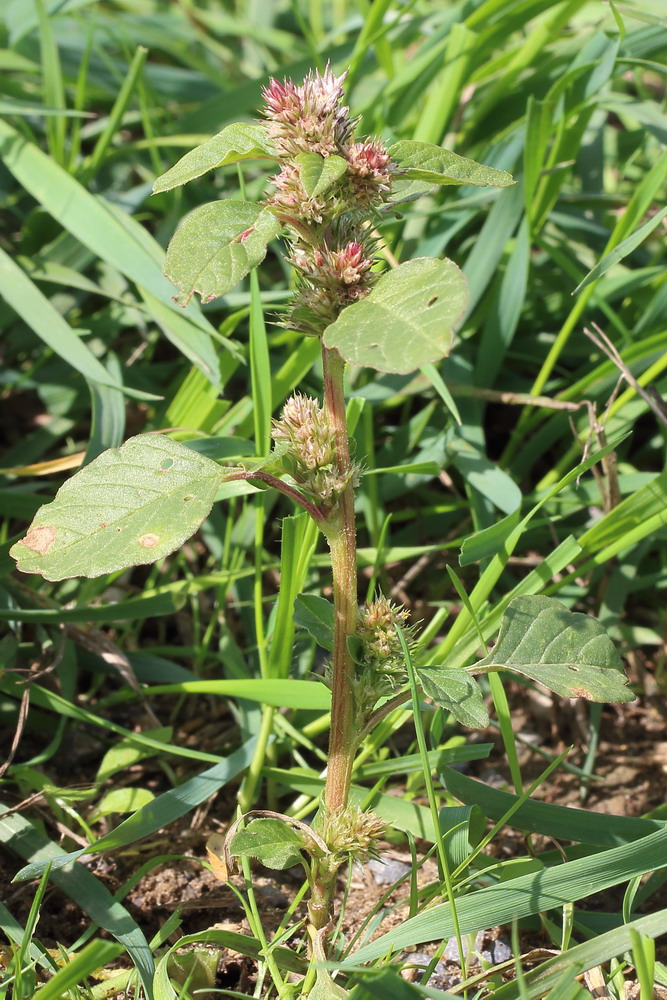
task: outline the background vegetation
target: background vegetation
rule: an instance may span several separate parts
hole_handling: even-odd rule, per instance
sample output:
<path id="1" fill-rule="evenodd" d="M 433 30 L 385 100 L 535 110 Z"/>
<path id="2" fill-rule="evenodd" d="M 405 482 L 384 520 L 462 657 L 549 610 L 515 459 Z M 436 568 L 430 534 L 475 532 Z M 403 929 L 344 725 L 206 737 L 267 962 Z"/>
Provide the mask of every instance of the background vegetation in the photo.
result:
<path id="1" fill-rule="evenodd" d="M 472 743 L 444 711 L 422 710 L 438 802 L 448 809 L 434 825 L 410 712 L 394 712 L 361 757 L 356 793 L 419 849 L 446 842 L 460 870 L 459 926 L 464 934 L 530 916 L 523 928 L 563 953 L 504 987 L 500 975 L 468 987 L 505 997 L 577 997 L 576 973 L 605 964 L 611 996 L 622 997 L 624 975 L 645 1000 L 667 980 L 650 942 L 667 928 L 665 804 L 652 754 L 665 722 L 667 475 L 667 279 L 665 245 L 667 20 L 659 2 L 605 5 L 587 0 L 373 0 L 4 1 L 0 58 L 2 410 L 5 441 L 0 484 L 2 665 L 0 704 L 6 736 L 0 822 L 7 878 L 30 863 L 0 909 L 5 936 L 3 997 L 108 996 L 127 984 L 128 972 L 109 984 L 86 978 L 106 963 L 135 968 L 145 996 L 173 997 L 164 945 L 215 922 L 192 923 L 177 905 L 158 928 L 122 900 L 170 854 L 201 856 L 204 836 L 233 818 L 237 790 L 244 807 L 264 803 L 306 818 L 321 787 L 327 692 L 307 677 L 319 665 L 312 641 L 291 619 L 297 593 L 327 591 L 328 558 L 311 525 L 281 498 L 235 483 L 194 542 L 155 568 L 56 584 L 16 575 L 6 550 L 70 472 L 134 432 L 166 429 L 218 459 L 264 452 L 273 415 L 297 385 L 320 394 L 316 343 L 276 325 L 291 279 L 271 250 L 259 275 L 216 303 L 180 310 L 161 271 L 163 249 L 184 213 L 216 197 L 261 197 L 266 175 L 256 164 L 224 168 L 185 188 L 151 197 L 152 180 L 187 150 L 232 121 L 254 117 L 269 75 L 299 79 L 311 67 L 349 68 L 347 93 L 363 133 L 440 143 L 518 177 L 511 189 L 444 189 L 389 217 L 380 234 L 389 259 L 446 254 L 464 268 L 472 298 L 455 353 L 429 379 L 350 372 L 350 414 L 365 475 L 358 500 L 363 520 L 361 597 L 380 588 L 410 605 L 433 644 L 433 662 L 465 663 L 494 631 L 510 594 L 545 593 L 599 617 L 622 649 L 639 700 L 622 715 L 593 707 L 573 716 L 556 700 L 517 754 L 508 700 L 523 720 L 539 705 L 528 685 L 492 686 L 500 730 Z M 577 748 L 554 773 L 571 777 L 581 804 L 595 786 L 605 740 L 634 747 L 644 764 L 624 798 L 630 818 L 581 809 L 574 820 L 555 805 L 523 806 L 510 824 L 539 838 L 513 844 L 518 868 L 479 874 L 489 858 L 469 854 L 508 809 L 570 742 Z M 487 756 L 496 743 L 493 760 L 515 795 L 486 788 L 443 765 Z M 39 914 L 57 913 L 67 897 L 87 916 L 77 932 L 40 934 Z M 413 988 L 388 973 L 355 987 L 358 996 L 413 997 Z M 361 953 L 368 961 L 431 939 L 413 928 Z M 572 473 L 588 453 L 611 446 L 594 473 Z M 211 987 L 199 958 L 196 972 L 182 959 L 181 980 Z M 628 883 L 597 911 L 584 901 L 597 891 Z M 256 955 L 267 940 L 253 905 L 248 911 Z M 262 962 L 258 981 L 233 995 L 270 995 Z M 456 930 L 445 910 L 431 929 L 445 941 Z M 87 866 L 48 862 L 84 850 L 96 860 Z M 410 891 L 412 916 L 439 888 Z M 240 949 L 231 931 L 217 930 L 208 943 Z M 104 852 L 115 847 L 119 878 L 105 877 Z M 297 950 L 288 958 L 276 949 L 280 969 L 304 968 Z M 137 843 L 172 822 L 173 840 Z M 37 991 L 45 968 L 61 977 Z M 379 922 L 373 917 L 360 933 L 366 943 Z M 202 806 L 220 792 L 208 818 Z"/>

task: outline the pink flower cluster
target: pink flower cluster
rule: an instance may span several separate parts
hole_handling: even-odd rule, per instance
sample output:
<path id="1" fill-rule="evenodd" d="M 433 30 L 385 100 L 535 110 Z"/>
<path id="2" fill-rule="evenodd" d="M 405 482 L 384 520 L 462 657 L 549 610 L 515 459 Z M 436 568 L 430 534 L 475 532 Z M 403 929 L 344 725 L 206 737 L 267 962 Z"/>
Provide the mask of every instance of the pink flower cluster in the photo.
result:
<path id="1" fill-rule="evenodd" d="M 335 320 L 344 307 L 368 295 L 376 276 L 371 272 L 373 261 L 371 252 L 358 240 L 352 240 L 339 249 L 330 249 L 325 245 L 323 249 L 314 248 L 304 244 L 294 246 L 290 260 L 302 277 L 290 310 L 290 326 L 310 335 L 318 335 Z"/>
<path id="2" fill-rule="evenodd" d="M 336 77 L 328 65 L 323 74 L 310 72 L 300 86 L 289 80 L 281 82 L 273 78 L 264 90 L 266 127 L 282 168 L 274 178 L 274 192 L 267 201 L 268 206 L 293 233 L 291 261 L 299 276 L 297 293 L 292 303 L 288 325 L 307 334 L 320 335 L 337 317 L 342 309 L 368 294 L 374 281 L 372 270 L 373 250 L 364 243 L 367 219 L 390 197 L 394 166 L 383 144 L 375 139 L 355 140 L 353 134 L 355 123 L 343 101 L 343 75 Z M 345 170 L 328 186 L 317 192 L 317 185 L 306 188 L 302 178 L 303 162 L 300 155 L 314 152 L 325 159 L 333 155 L 345 161 Z"/>
<path id="3" fill-rule="evenodd" d="M 323 287 L 330 286 L 336 288 L 342 285 L 348 288 L 360 284 L 372 266 L 373 260 L 366 256 L 366 248 L 359 241 L 350 241 L 341 249 L 336 250 L 298 247 L 293 251 L 292 262 L 312 283 Z"/>
<path id="4" fill-rule="evenodd" d="M 328 66 L 323 74 L 310 72 L 300 86 L 289 80 L 281 82 L 273 78 L 263 91 L 267 131 L 282 165 L 280 173 L 274 178 L 275 192 L 268 203 L 283 222 L 299 230 L 303 225 L 322 225 L 327 219 L 346 214 L 367 214 L 387 200 L 391 190 L 393 168 L 391 160 L 382 143 L 376 140 L 353 141 L 354 120 L 350 118 L 349 108 L 342 103 L 345 73 L 337 78 Z M 304 189 L 300 179 L 301 165 L 293 161 L 301 153 L 316 153 L 325 158 L 334 154 L 347 160 L 347 170 L 335 185 L 320 197 L 311 197 Z"/>
<path id="5" fill-rule="evenodd" d="M 266 105 L 264 112 L 267 122 L 267 130 L 279 157 L 293 157 L 302 152 L 316 152 L 323 156 L 337 153 L 346 144 L 354 125 L 349 116 L 349 109 L 342 104 L 344 74 L 337 78 L 328 65 L 323 75 L 311 71 L 300 87 L 286 79 L 282 84 L 274 78 L 262 92 Z"/>

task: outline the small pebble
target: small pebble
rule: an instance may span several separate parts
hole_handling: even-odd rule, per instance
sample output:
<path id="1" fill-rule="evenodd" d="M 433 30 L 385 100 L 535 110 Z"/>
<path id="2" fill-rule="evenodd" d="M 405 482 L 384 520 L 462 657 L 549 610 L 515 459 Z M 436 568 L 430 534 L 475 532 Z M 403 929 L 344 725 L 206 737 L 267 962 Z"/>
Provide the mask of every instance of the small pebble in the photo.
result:
<path id="1" fill-rule="evenodd" d="M 368 863 L 368 867 L 377 885 L 390 885 L 396 882 L 410 871 L 411 865 L 405 862 L 388 858 L 382 858 L 378 860 L 372 858 Z"/>
<path id="2" fill-rule="evenodd" d="M 466 958 L 471 950 L 471 943 L 473 951 L 481 954 L 484 961 L 491 963 L 493 961 L 491 953 L 486 949 L 484 949 L 485 931 L 481 931 L 476 934 L 473 944 L 471 940 L 471 935 L 464 935 L 462 939 L 462 943 L 464 954 Z M 449 961 L 460 965 L 461 963 L 457 941 L 454 936 L 448 940 L 444 953 L 444 958 Z M 475 955 L 473 961 L 478 961 Z"/>
<path id="3" fill-rule="evenodd" d="M 493 964 L 499 964 L 512 958 L 512 950 L 508 941 L 501 937 L 491 943 L 492 958 Z"/>
<path id="4" fill-rule="evenodd" d="M 417 953 L 409 953 L 403 956 L 401 962 L 402 966 L 410 966 L 413 968 L 405 969 L 406 978 L 413 980 L 420 977 L 431 962 L 431 957 L 424 953 Z"/>

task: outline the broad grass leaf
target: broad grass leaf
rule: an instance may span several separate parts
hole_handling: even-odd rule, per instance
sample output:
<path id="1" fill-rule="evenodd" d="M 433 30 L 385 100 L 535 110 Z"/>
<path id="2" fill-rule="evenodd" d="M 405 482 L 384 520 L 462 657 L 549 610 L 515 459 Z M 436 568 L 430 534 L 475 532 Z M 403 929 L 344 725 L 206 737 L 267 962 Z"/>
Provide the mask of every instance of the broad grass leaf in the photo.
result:
<path id="1" fill-rule="evenodd" d="M 239 749 L 206 770 L 155 798 L 125 820 L 114 829 L 87 847 L 65 854 L 55 850 L 47 857 L 51 864 L 52 877 L 63 868 L 68 866 L 83 854 L 94 854 L 126 846 L 154 833 L 185 815 L 245 770 L 251 761 L 257 740 L 253 739 L 243 744 Z M 47 862 L 36 859 L 17 873 L 14 881 L 22 881 L 37 877 L 43 873 Z M 76 865 L 72 871 L 85 870 Z"/>
<path id="2" fill-rule="evenodd" d="M 324 195 L 347 170 L 347 162 L 341 157 L 334 155 L 325 158 L 316 153 L 302 153 L 295 157 L 295 162 L 299 167 L 299 177 L 303 188 L 308 197 L 315 198 Z"/>
<path id="3" fill-rule="evenodd" d="M 579 973 L 598 966 L 631 950 L 633 943 L 633 933 L 644 934 L 654 940 L 664 935 L 667 924 L 667 909 L 662 909 L 602 934 L 594 935 L 591 939 L 571 947 L 524 973 L 520 984 L 515 981 L 504 984 L 494 994 L 495 1000 L 534 1000 L 545 995 L 547 990 L 554 989 L 548 995 L 551 1000 L 556 1000 L 562 995 L 557 989 L 565 971 L 575 969 Z"/>
<path id="4" fill-rule="evenodd" d="M 306 629 L 315 640 L 325 649 L 331 651 L 333 647 L 334 609 L 330 601 L 317 595 L 306 595 L 302 594 L 297 597 L 294 604 L 294 612 L 293 619 L 296 624 Z"/>
<path id="5" fill-rule="evenodd" d="M 432 143 L 409 140 L 401 140 L 390 147 L 388 151 L 393 161 L 399 165 L 402 177 L 435 185 L 464 185 L 505 187 L 516 183 L 512 175 L 505 171 L 483 165 L 474 160 L 459 155 Z"/>
<path id="6" fill-rule="evenodd" d="M 131 737 L 119 741 L 106 752 L 99 767 L 95 778 L 96 782 L 102 782 L 107 780 L 119 771 L 127 769 L 142 760 L 155 755 L 157 751 L 153 748 L 149 748 L 136 743 Z M 157 729 L 149 730 L 146 734 L 159 741 L 164 740 L 167 745 L 173 734 L 173 727 L 169 726 Z"/>
<path id="7" fill-rule="evenodd" d="M 513 812 L 509 825 L 519 830 L 602 847 L 617 846 L 649 835 L 664 826 L 660 820 L 604 814 L 529 799 Z M 443 781 L 448 792 L 464 803 L 478 805 L 489 820 L 499 821 L 516 803 L 519 797 L 464 775 L 447 766 L 442 772 Z"/>
<path id="8" fill-rule="evenodd" d="M 324 333 L 324 346 L 337 349 L 343 358 L 349 362 L 385 372 L 407 374 L 431 362 L 437 361 L 449 354 L 453 341 L 453 327 L 463 314 L 468 302 L 467 282 L 461 271 L 452 261 L 432 258 L 415 258 L 382 275 L 377 284 L 366 298 L 347 307 Z"/>
<path id="9" fill-rule="evenodd" d="M 62 486 L 53 502 L 39 509 L 25 537 L 9 550 L 22 572 L 40 574 L 51 581 L 78 576 L 95 577 L 132 566 L 152 563 L 175 550 L 195 532 L 211 510 L 224 471 L 215 463 L 165 436 L 144 433 L 130 439 L 120 448 L 106 451 Z"/>
<path id="10" fill-rule="evenodd" d="M 176 164 L 157 178 L 153 186 L 153 194 L 171 190 L 203 175 L 209 171 L 225 165 L 250 159 L 263 158 L 276 159 L 267 136 L 266 128 L 258 123 L 237 122 L 229 125 L 210 139 L 191 150 L 178 160 Z"/>
<path id="11" fill-rule="evenodd" d="M 9 255 L 0 248 L 0 290 L 4 299 L 47 346 L 61 357 L 77 371 L 93 382 L 135 395 L 131 390 L 127 390 L 100 362 L 54 306 Z"/>
<path id="12" fill-rule="evenodd" d="M 186 306 L 195 291 L 199 293 L 203 302 L 208 302 L 227 293 L 256 266 L 264 259 L 268 243 L 279 234 L 282 225 L 270 211 L 244 201 L 230 199 L 209 203 L 199 207 L 186 217 L 169 244 L 165 261 L 165 274 L 181 290 L 175 301 Z"/>
<path id="13" fill-rule="evenodd" d="M 624 702 L 633 700 L 634 695 L 628 687 L 621 659 L 603 626 L 595 619 L 585 614 L 570 612 L 560 601 L 540 595 L 527 595 L 514 598 L 508 606 L 501 622 L 499 637 L 493 652 L 478 662 L 471 670 L 510 670 L 540 682 L 559 695 L 598 701 Z"/>
<path id="14" fill-rule="evenodd" d="M 667 216 L 667 205 L 636 231 L 625 239 L 606 255 L 591 269 L 574 290 L 573 295 L 579 292 L 588 285 L 598 279 L 614 265 L 619 262 L 635 250 L 657 227 Z"/>
<path id="15" fill-rule="evenodd" d="M 470 728 L 484 728 L 488 725 L 489 719 L 482 694 L 476 681 L 462 669 L 449 669 L 442 667 L 417 667 L 416 671 L 425 694 L 441 707 L 451 712 L 460 723 Z"/>
<path id="16" fill-rule="evenodd" d="M 105 795 L 97 806 L 92 817 L 92 822 L 115 813 L 122 814 L 132 814 L 144 807 L 154 800 L 155 796 L 149 789 L 135 787 L 113 788 Z"/>
<path id="17" fill-rule="evenodd" d="M 163 250 L 147 230 L 134 218 L 102 196 L 95 196 L 44 152 L 0 118 L 0 150 L 4 164 L 22 186 L 41 204 L 43 208 L 73 236 L 93 253 L 137 285 L 140 293 L 147 292 L 146 301 L 149 312 L 153 315 L 153 304 L 157 298 L 163 307 L 154 317 L 165 333 L 182 351 L 187 345 L 187 355 L 216 388 L 220 388 L 219 360 L 211 339 L 214 329 L 193 303 L 186 311 L 178 309 L 172 298 L 173 289 L 162 272 Z"/>
<path id="18" fill-rule="evenodd" d="M 173 693 L 203 693 L 221 697 L 236 698 L 278 707 L 322 711 L 327 711 L 330 707 L 330 690 L 316 681 L 287 678 L 260 678 L 220 680 L 215 679 L 190 681 L 154 686 L 148 689 L 150 696 Z"/>
<path id="19" fill-rule="evenodd" d="M 233 837 L 229 849 L 231 855 L 255 858 L 267 867 L 280 870 L 292 867 L 302 862 L 301 849 L 303 845 L 302 840 L 294 829 L 285 821 L 273 818 L 260 818 L 252 821 L 243 829 L 239 830 Z"/>
<path id="20" fill-rule="evenodd" d="M 547 910 L 561 907 L 563 903 L 579 900 L 667 865 L 667 829 L 661 829 L 653 834 L 632 843 L 551 867 L 539 872 L 525 875 L 504 883 L 479 890 L 455 901 L 460 934 L 473 933 Z M 353 956 L 354 965 L 386 956 L 390 950 L 398 951 L 421 943 L 450 937 L 456 932 L 450 904 L 443 903 L 426 910 L 356 951 Z"/>

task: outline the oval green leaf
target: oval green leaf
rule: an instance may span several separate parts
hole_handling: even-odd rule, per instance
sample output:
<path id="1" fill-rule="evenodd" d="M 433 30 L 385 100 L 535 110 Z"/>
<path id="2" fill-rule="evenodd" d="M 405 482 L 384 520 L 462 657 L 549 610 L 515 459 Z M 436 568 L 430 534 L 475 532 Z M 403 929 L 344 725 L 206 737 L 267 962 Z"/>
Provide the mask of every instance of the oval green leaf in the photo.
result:
<path id="1" fill-rule="evenodd" d="M 628 687 L 620 657 L 601 623 L 586 614 L 570 612 L 560 601 L 540 595 L 515 597 L 509 604 L 503 616 L 497 643 L 492 653 L 470 668 L 471 672 L 486 672 L 490 670 L 509 670 L 536 680 L 559 695 L 601 702 L 625 702 L 633 700 L 634 695 Z"/>
<path id="2" fill-rule="evenodd" d="M 119 448 L 106 451 L 66 482 L 58 492 L 53 502 L 39 509 L 25 537 L 9 550 L 22 572 L 39 574 L 53 581 L 79 576 L 96 577 L 133 566 L 152 563 L 177 549 L 197 530 L 209 513 L 225 471 L 215 463 L 165 436 L 144 433 L 131 439 Z"/>
<path id="3" fill-rule="evenodd" d="M 205 303 L 227 293 L 256 266 L 264 259 L 268 243 L 280 233 L 281 224 L 270 211 L 246 202 L 230 199 L 202 205 L 186 217 L 169 244 L 165 261 L 165 274 L 181 291 L 174 299 L 181 305 L 187 305 L 194 292 L 198 292 Z"/>
<path id="4" fill-rule="evenodd" d="M 334 616 L 334 609 L 332 603 L 321 596 L 300 594 L 295 601 L 293 619 L 296 624 L 306 629 L 318 644 L 329 651 L 333 650 Z"/>
<path id="5" fill-rule="evenodd" d="M 311 198 L 319 197 L 326 193 L 347 170 L 347 164 L 344 158 L 334 155 L 325 158 L 316 153 L 303 153 L 294 158 L 298 165 L 301 184 L 307 196 Z"/>
<path id="6" fill-rule="evenodd" d="M 366 298 L 347 307 L 324 333 L 324 346 L 336 349 L 346 361 L 390 373 L 407 374 L 428 363 L 440 360 L 449 353 L 453 340 L 453 327 L 462 316 L 468 303 L 467 283 L 464 275 L 452 261 L 417 257 L 382 275 L 377 284 Z"/>
<path id="7" fill-rule="evenodd" d="M 512 175 L 505 171 L 483 165 L 474 160 L 464 157 L 431 143 L 408 140 L 401 140 L 392 146 L 388 151 L 392 159 L 401 169 L 401 176 L 406 179 L 444 186 L 463 185 L 506 187 L 516 183 Z"/>
<path id="8" fill-rule="evenodd" d="M 283 821 L 275 818 L 260 818 L 252 821 L 243 829 L 238 831 L 233 837 L 229 849 L 233 856 L 243 856 L 255 858 L 267 867 L 280 870 L 292 867 L 303 862 L 300 850 L 303 845 L 301 839 L 293 828 Z"/>
<path id="9" fill-rule="evenodd" d="M 417 674 L 425 694 L 439 706 L 451 712 L 460 723 L 468 728 L 483 729 L 489 724 L 489 718 L 481 691 L 476 681 L 462 669 L 449 669 L 442 667 L 417 667 Z"/>
<path id="10" fill-rule="evenodd" d="M 263 158 L 275 159 L 275 154 L 268 140 L 265 127 L 258 123 L 246 123 L 240 122 L 231 124 L 210 139 L 186 153 L 176 164 L 156 179 L 153 188 L 153 194 L 165 192 L 199 177 L 211 170 L 225 165 L 250 159 Z"/>

